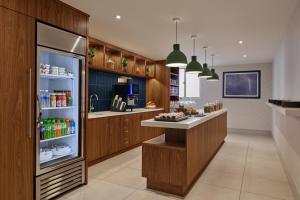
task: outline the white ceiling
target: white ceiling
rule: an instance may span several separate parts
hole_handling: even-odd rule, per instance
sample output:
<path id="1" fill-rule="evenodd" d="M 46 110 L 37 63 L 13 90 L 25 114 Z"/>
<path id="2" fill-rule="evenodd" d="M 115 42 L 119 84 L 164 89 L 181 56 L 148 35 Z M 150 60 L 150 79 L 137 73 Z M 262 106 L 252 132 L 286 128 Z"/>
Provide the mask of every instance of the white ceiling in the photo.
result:
<path id="1" fill-rule="evenodd" d="M 183 51 L 187 55 L 189 60 L 192 53 L 192 41 L 190 38 L 191 34 L 198 34 L 196 54 L 202 64 L 204 59 L 202 46 L 209 45 L 208 54 L 216 53 L 215 61 L 216 65 L 231 65 L 272 62 L 274 55 L 287 26 L 292 13 L 298 0 L 118 0 L 62 0 L 65 2 L 91 15 L 89 29 L 90 35 L 97 38 L 153 59 L 158 60 L 165 59 L 170 51 L 175 40 L 175 25 L 171 19 L 175 16 L 180 16 L 182 20 L 179 25 L 179 42 Z M 122 16 L 122 20 L 116 20 L 114 16 L 118 14 Z M 243 46 L 238 44 L 238 40 L 244 40 Z M 248 58 L 243 58 L 244 53 L 248 55 Z"/>

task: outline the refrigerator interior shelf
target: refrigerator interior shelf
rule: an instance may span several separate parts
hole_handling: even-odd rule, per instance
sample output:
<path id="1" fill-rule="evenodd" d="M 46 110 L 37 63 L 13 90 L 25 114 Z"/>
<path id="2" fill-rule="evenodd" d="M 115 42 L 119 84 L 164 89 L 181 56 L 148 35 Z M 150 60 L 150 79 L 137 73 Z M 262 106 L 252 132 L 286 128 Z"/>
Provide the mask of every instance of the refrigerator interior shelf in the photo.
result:
<path id="1" fill-rule="evenodd" d="M 47 74 L 40 74 L 41 79 L 42 78 L 49 79 L 73 79 L 75 78 L 74 75 L 61 75 Z"/>
<path id="2" fill-rule="evenodd" d="M 51 139 L 40 140 L 41 144 L 42 143 L 55 140 L 66 138 L 74 136 L 76 136 L 76 134 L 70 134 L 68 135 L 67 135 L 59 137 L 49 138 Z"/>
<path id="3" fill-rule="evenodd" d="M 40 161 L 40 165 L 41 164 L 55 160 L 61 158 L 72 155 L 73 153 L 74 152 L 70 152 L 70 153 L 58 156 L 53 156 L 51 159 L 45 160 Z"/>
<path id="4" fill-rule="evenodd" d="M 68 109 L 75 108 L 75 106 L 69 106 L 67 107 L 43 107 L 42 110 L 59 110 Z"/>

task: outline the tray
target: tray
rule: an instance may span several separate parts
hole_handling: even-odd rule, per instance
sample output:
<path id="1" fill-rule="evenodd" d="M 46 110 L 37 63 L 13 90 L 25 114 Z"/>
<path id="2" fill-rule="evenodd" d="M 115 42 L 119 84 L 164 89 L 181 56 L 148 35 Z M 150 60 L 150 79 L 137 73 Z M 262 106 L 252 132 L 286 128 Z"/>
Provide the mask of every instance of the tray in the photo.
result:
<path id="1" fill-rule="evenodd" d="M 189 118 L 188 116 L 184 116 L 186 117 L 171 119 L 172 118 L 167 118 L 163 119 L 157 118 L 155 116 L 154 120 L 156 121 L 169 122 L 177 122 L 185 120 Z"/>

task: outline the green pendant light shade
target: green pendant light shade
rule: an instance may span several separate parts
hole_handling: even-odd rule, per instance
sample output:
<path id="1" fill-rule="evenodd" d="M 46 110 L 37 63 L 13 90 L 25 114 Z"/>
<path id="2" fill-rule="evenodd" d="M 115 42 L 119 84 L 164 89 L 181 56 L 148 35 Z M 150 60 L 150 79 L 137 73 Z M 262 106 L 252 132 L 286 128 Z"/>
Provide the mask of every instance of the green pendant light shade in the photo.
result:
<path id="1" fill-rule="evenodd" d="M 215 69 L 212 68 L 211 70 L 212 76 L 213 77 L 207 78 L 207 81 L 219 81 L 219 77 L 217 73 L 216 74 Z"/>
<path id="2" fill-rule="evenodd" d="M 174 23 L 175 21 L 176 27 L 176 42 L 173 46 L 173 50 L 168 56 L 166 60 L 166 66 L 169 67 L 174 67 L 185 68 L 187 65 L 187 59 L 184 53 L 180 51 L 180 46 L 177 42 L 177 25 L 180 20 L 180 18 L 176 17 L 177 18 L 173 18 Z"/>
<path id="3" fill-rule="evenodd" d="M 201 73 L 203 69 L 202 68 L 201 64 L 197 61 L 197 56 L 195 56 L 195 40 L 197 36 L 196 35 L 192 35 L 193 43 L 193 56 L 191 58 L 191 62 L 187 65 L 186 69 L 186 73 Z"/>
<path id="4" fill-rule="evenodd" d="M 171 67 L 180 67 L 180 68 L 188 66 L 187 65 L 187 59 L 184 53 L 180 51 L 180 45 L 178 44 L 174 44 L 173 46 L 173 50 L 168 56 L 166 62 L 166 66 Z"/>
<path id="5" fill-rule="evenodd" d="M 209 68 L 208 67 L 207 63 L 204 63 L 203 65 L 203 69 L 202 73 L 200 73 L 199 72 L 198 77 L 203 78 L 208 78 L 212 77 L 212 74 Z"/>
<path id="6" fill-rule="evenodd" d="M 207 46 L 203 47 L 205 51 L 205 63 L 203 65 L 203 69 L 202 73 L 199 73 L 198 76 L 200 78 L 208 78 L 212 77 L 211 71 L 209 70 L 206 60 L 206 51 L 207 47 L 205 47 Z"/>
<path id="7" fill-rule="evenodd" d="M 210 55 L 212 56 L 212 67 L 211 71 L 212 77 L 206 79 L 209 81 L 219 81 L 219 77 L 217 73 L 216 74 L 214 67 L 213 69 L 214 65 L 214 54 Z"/>

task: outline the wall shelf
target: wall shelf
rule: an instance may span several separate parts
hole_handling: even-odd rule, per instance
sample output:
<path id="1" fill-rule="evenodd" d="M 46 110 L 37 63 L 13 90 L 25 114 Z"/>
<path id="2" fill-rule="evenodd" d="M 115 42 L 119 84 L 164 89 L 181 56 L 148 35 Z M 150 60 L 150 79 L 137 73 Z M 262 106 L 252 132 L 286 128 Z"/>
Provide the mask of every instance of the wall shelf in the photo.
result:
<path id="1" fill-rule="evenodd" d="M 272 104 L 268 102 L 265 103 L 274 110 L 284 115 L 287 115 L 296 117 L 300 117 L 300 108 L 287 108 L 283 107 L 273 104 Z"/>

